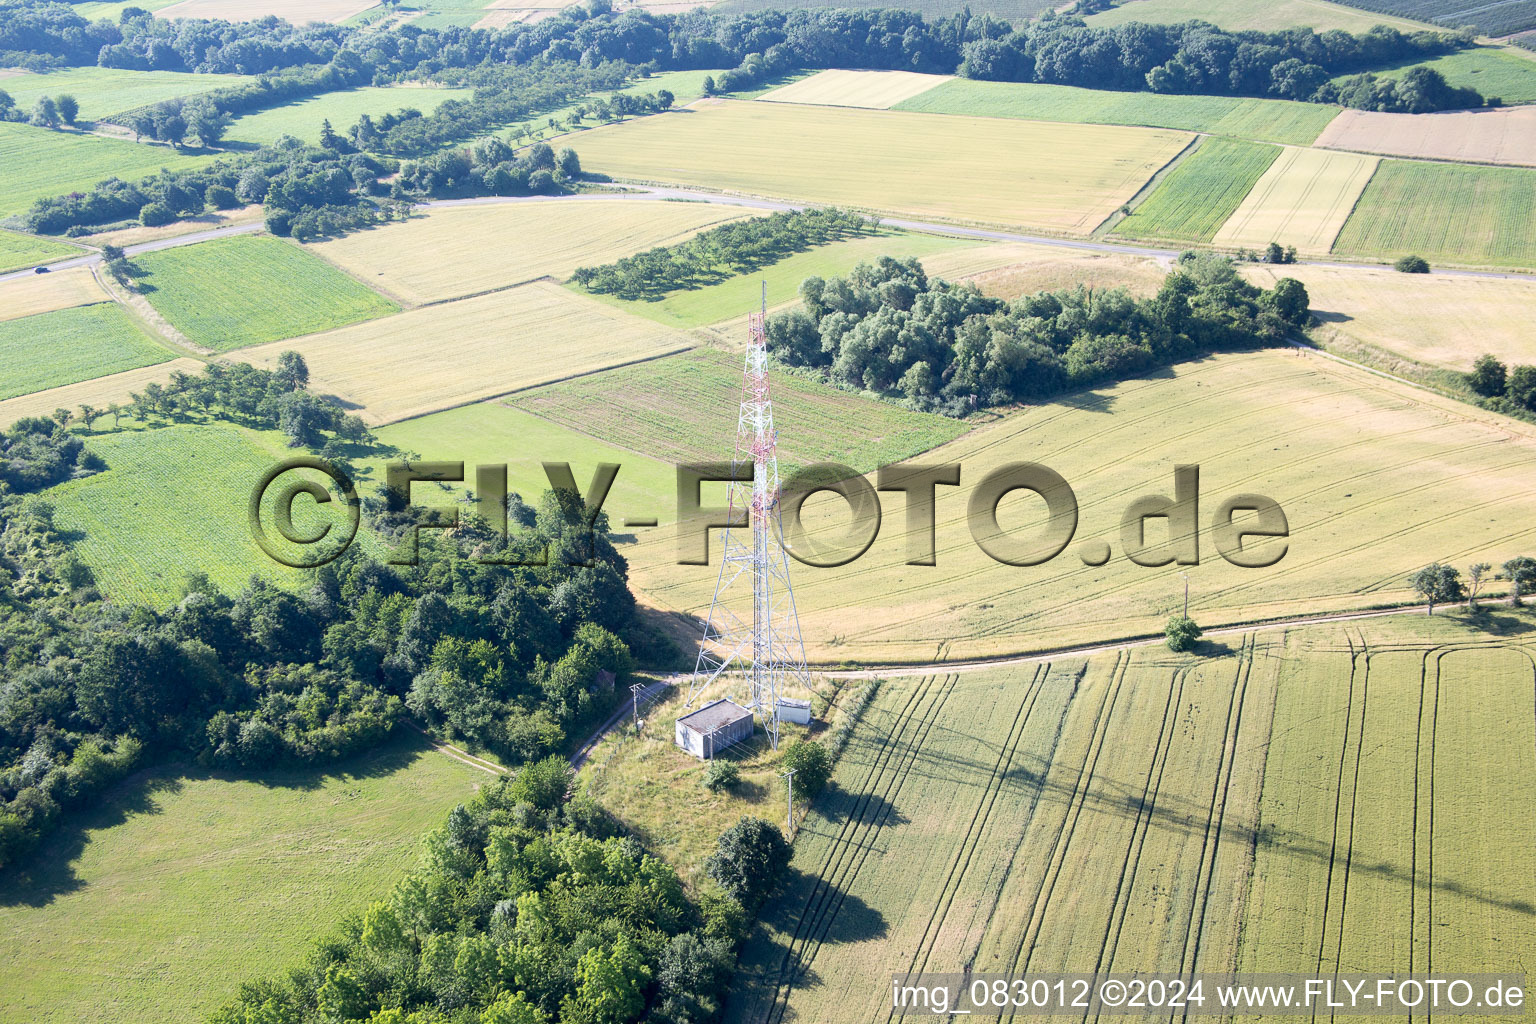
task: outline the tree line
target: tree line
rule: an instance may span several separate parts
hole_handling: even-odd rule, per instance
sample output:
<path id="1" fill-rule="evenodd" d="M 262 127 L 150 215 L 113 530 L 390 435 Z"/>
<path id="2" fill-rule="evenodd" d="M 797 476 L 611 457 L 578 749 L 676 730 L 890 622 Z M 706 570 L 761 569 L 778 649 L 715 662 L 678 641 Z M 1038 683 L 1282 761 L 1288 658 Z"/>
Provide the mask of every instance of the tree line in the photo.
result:
<path id="1" fill-rule="evenodd" d="M 1492 354 L 1484 354 L 1474 361 L 1472 370 L 1464 376 L 1466 384 L 1483 400 L 1481 404 L 1502 413 L 1529 418 L 1532 413 L 1536 413 L 1536 366 L 1521 364 L 1511 368 Z"/>
<path id="2" fill-rule="evenodd" d="M 1126 378 L 1157 366 L 1211 352 L 1277 344 L 1309 321 L 1309 299 L 1302 283 L 1286 277 L 1268 291 L 1242 280 L 1229 259 L 1216 254 L 1184 253 L 1153 298 L 1137 299 L 1124 289 L 1041 292 L 1009 302 L 985 297 L 973 286 L 929 278 L 918 261 L 887 257 L 860 265 L 844 277 L 806 279 L 800 287 L 801 307 L 768 317 L 769 350 L 780 362 L 804 369 L 835 384 L 904 400 L 913 407 L 960 416 L 978 407 L 1040 399 L 1067 389 Z"/>
<path id="3" fill-rule="evenodd" d="M 775 213 L 768 216 L 738 221 L 712 228 L 676 245 L 658 247 L 604 265 L 578 268 L 571 279 L 590 291 L 630 299 L 659 299 L 676 290 L 702 287 L 779 262 L 789 256 L 843 238 L 871 233 L 877 228 L 877 223 L 854 211 L 828 207 Z"/>

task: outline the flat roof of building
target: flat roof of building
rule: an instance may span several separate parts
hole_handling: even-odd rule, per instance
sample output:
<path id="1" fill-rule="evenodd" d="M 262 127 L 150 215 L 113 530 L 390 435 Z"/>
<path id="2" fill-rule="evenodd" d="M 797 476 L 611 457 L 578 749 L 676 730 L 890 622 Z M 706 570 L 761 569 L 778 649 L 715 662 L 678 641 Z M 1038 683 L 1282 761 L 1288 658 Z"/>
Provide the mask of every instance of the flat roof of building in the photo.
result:
<path id="1" fill-rule="evenodd" d="M 701 734 L 708 734 L 752 716 L 751 712 L 727 698 L 721 698 L 678 720 L 678 724 Z"/>
<path id="2" fill-rule="evenodd" d="M 778 699 L 777 703 L 781 706 L 799 708 L 809 708 L 812 703 L 808 700 L 784 697 Z"/>

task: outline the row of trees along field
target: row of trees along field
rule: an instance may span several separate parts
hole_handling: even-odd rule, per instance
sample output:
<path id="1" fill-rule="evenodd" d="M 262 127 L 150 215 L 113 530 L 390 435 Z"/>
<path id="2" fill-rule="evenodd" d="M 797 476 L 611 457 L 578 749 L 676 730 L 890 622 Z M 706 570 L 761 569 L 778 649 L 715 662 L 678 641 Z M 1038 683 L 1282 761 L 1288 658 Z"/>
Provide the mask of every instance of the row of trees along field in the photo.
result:
<path id="1" fill-rule="evenodd" d="M 1504 413 L 1529 419 L 1536 410 L 1536 366 L 1516 365 L 1511 368 L 1492 354 L 1484 354 L 1475 361 L 1472 369 L 1466 376 L 1466 384 L 1481 398 L 1484 406 Z"/>
<path id="2" fill-rule="evenodd" d="M 765 217 L 738 221 L 713 228 L 676 245 L 659 247 L 603 265 L 577 268 L 572 280 L 591 291 L 631 299 L 658 299 L 673 291 L 707 286 L 776 263 L 790 255 L 848 237 L 873 233 L 878 223 L 854 211 L 831 207 L 797 211 L 777 212 Z"/>
<path id="3" fill-rule="evenodd" d="M 237 998 L 211 1016 L 211 1024 L 318 1024 L 366 1020 L 374 1024 L 702 1024 L 716 1019 L 750 919 L 789 861 L 789 847 L 775 826 L 747 817 L 722 836 L 707 869 L 718 884 L 691 900 L 674 871 L 624 835 L 584 793 L 572 797 L 570 767 L 558 757 L 525 766 L 515 777 L 486 787 L 425 838 L 422 866 L 360 915 L 349 917 L 317 943 L 307 962 L 284 977 L 244 984 Z"/>
<path id="4" fill-rule="evenodd" d="M 607 683 L 629 670 L 631 643 L 650 657 L 666 658 L 670 647 L 637 624 L 625 563 L 608 539 L 603 519 L 590 530 L 579 498 L 548 492 L 534 509 L 512 501 L 526 543 L 550 546 L 547 566 L 511 568 L 472 561 L 493 539 L 474 519 L 452 536 L 423 538 L 418 566 L 388 566 L 354 550 L 312 574 L 308 588 L 289 592 L 254 579 L 239 595 L 225 595 L 203 576 L 188 580 L 185 598 L 170 608 L 132 607 L 104 600 L 54 524 L 51 504 L 38 491 L 62 480 L 107 468 L 82 439 L 52 419 L 26 419 L 0 434 L 0 646 L 6 683 L 0 690 L 0 866 L 15 860 L 70 809 L 90 802 L 104 786 L 139 765 L 183 759 L 251 768 L 334 759 L 378 743 L 409 708 L 429 728 L 491 750 L 512 764 L 544 756 L 606 707 Z M 301 360 L 287 359 L 278 371 L 215 367 L 140 396 L 134 411 L 152 429 L 158 421 L 221 415 L 254 426 L 281 426 L 293 438 L 334 454 L 359 451 L 381 455 L 336 406 L 306 391 Z M 389 527 L 388 508 L 365 501 L 368 520 Z"/>
<path id="5" fill-rule="evenodd" d="M 784 364 L 804 369 L 837 385 L 904 399 L 914 407 L 960 416 L 974 408 L 1048 396 L 1066 389 L 1125 378 L 1155 366 L 1212 352 L 1278 344 L 1309 321 L 1309 300 L 1303 284 L 1287 277 L 1266 291 L 1241 279 L 1230 260 L 1216 254 L 1184 253 L 1153 298 L 1137 299 L 1124 289 L 1041 292 L 1009 302 L 985 297 L 974 287 L 929 278 L 918 260 L 883 259 L 859 265 L 845 277 L 805 279 L 800 288 L 801 306 L 768 318 L 769 351 Z"/>

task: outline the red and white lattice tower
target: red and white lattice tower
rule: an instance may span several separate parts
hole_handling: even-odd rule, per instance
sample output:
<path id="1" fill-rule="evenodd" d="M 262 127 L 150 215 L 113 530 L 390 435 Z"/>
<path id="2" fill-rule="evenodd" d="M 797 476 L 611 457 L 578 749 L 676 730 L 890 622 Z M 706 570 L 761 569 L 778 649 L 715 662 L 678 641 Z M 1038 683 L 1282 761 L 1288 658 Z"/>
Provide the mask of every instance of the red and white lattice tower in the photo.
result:
<path id="1" fill-rule="evenodd" d="M 779 692 L 788 682 L 808 683 L 805 654 L 788 571 L 789 562 L 780 522 L 780 484 L 772 406 L 768 382 L 765 309 L 751 316 L 735 451 L 733 479 L 728 485 L 731 523 L 746 510 L 747 525 L 725 528 L 719 576 L 688 696 L 689 706 L 715 680 L 740 676 L 746 691 L 746 706 L 758 717 L 776 750 L 779 730 Z M 752 593 L 750 619 L 739 612 L 749 585 Z M 747 464 L 753 469 L 750 480 L 744 479 Z"/>

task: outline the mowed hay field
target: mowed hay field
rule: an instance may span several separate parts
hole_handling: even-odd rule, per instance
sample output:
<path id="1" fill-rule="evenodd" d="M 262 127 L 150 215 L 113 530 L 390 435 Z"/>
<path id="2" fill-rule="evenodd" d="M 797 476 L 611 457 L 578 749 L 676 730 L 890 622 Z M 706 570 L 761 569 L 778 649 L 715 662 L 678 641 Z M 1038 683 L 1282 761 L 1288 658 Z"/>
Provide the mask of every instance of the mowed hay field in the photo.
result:
<path id="1" fill-rule="evenodd" d="M 42 275 L 32 275 L 0 283 L 0 321 L 12 320 L 76 306 L 110 301 L 111 298 L 97 281 L 89 267 L 77 267 Z"/>
<path id="2" fill-rule="evenodd" d="M 954 78 L 898 104 L 895 109 L 930 113 L 1021 118 L 1030 120 L 1142 126 L 1203 132 L 1244 139 L 1296 145 L 1310 145 L 1337 114 L 1339 108 L 1323 104 L 1277 100 L 1104 91 L 1050 84 L 995 82 Z"/>
<path id="3" fill-rule="evenodd" d="M 214 156 L 185 154 L 166 146 L 150 145 L 0 121 L 0 218 L 24 213 L 36 199 L 87 190 L 100 181 L 114 176 L 131 181 L 157 173 L 163 168 L 183 170 L 210 162 Z"/>
<path id="4" fill-rule="evenodd" d="M 1314 253 L 1328 251 L 1377 167 L 1377 158 L 1309 149 L 1287 148 L 1258 180 L 1252 190 L 1211 240 L 1219 246 L 1261 246 L 1274 242 Z"/>
<path id="5" fill-rule="evenodd" d="M 759 97 L 761 101 L 887 109 L 951 80 L 952 76 L 896 71 L 827 70 L 770 91 Z"/>
<path id="6" fill-rule="evenodd" d="M 702 101 L 697 107 L 594 130 L 583 135 L 580 152 L 585 166 L 617 176 L 844 205 L 950 221 L 994 224 L 1074 234 L 1088 234 L 1191 141 L 1187 134 L 1149 129 L 1074 125 L 736 101 Z"/>
<path id="7" fill-rule="evenodd" d="M 720 205 L 595 197 L 590 200 L 469 205 L 434 209 L 426 215 L 311 245 L 308 249 L 410 306 L 472 295 L 548 277 L 565 280 L 578 266 L 601 264 L 657 246 L 674 244 L 710 227 L 756 214 L 750 211 Z"/>
<path id="8" fill-rule="evenodd" d="M 1209 242 L 1235 213 L 1283 151 L 1275 146 L 1223 138 L 1208 138 L 1167 175 L 1147 199 L 1133 209 L 1132 214 L 1114 226 L 1114 234 L 1133 239 L 1162 239 Z"/>
<path id="9" fill-rule="evenodd" d="M 1398 114 L 1351 110 L 1342 111 L 1319 136 L 1315 144 L 1321 147 L 1436 160 L 1536 166 L 1536 106 L 1471 111 L 1455 111 L 1427 114 Z"/>
<path id="10" fill-rule="evenodd" d="M 77 383 L 47 389 L 0 401 L 0 427 L 7 427 L 20 418 L 32 416 L 49 416 L 59 407 L 77 410 L 85 403 L 103 409 L 113 402 L 126 405 L 131 401 L 131 395 L 142 390 L 150 382 L 165 383 L 174 372 L 193 373 L 200 371 L 204 364 L 193 358 L 178 358 L 145 367 L 91 378 Z M 111 421 L 108 417 L 104 423 L 109 425 Z"/>
<path id="11" fill-rule="evenodd" d="M 1157 257 L 1066 249 L 1022 243 L 1000 243 L 993 246 L 940 253 L 923 260 L 929 275 L 972 283 L 987 296 L 1009 300 L 1040 291 L 1072 290 L 1080 285 L 1089 289 L 1125 288 L 1137 295 L 1153 296 L 1164 282 L 1169 267 Z"/>
<path id="12" fill-rule="evenodd" d="M 318 332 L 398 312 L 398 306 L 294 244 L 267 235 L 235 237 L 169 249 L 135 258 L 135 262 L 146 274 L 137 281 L 153 307 L 192 342 L 218 352 Z"/>
<path id="13" fill-rule="evenodd" d="M 170 360 L 172 353 L 152 340 L 118 305 L 108 302 L 97 303 L 0 322 L 0 399 L 6 399 Z"/>
<path id="14" fill-rule="evenodd" d="M 1335 29 L 1362 34 L 1380 23 L 1408 32 L 1435 27 L 1418 22 L 1318 0 L 1225 0 L 1217 5 L 1204 0 L 1124 0 L 1109 10 L 1088 16 L 1089 25 L 1101 27 L 1137 22 L 1177 24 L 1193 20 L 1207 21 L 1229 31 L 1253 30 L 1271 32 L 1302 26 L 1310 27 L 1320 32 Z"/>
<path id="15" fill-rule="evenodd" d="M 385 320 L 242 351 L 235 358 L 265 366 L 274 366 L 282 351 L 297 350 L 309 364 L 312 390 L 333 393 L 353 406 L 370 425 L 383 424 L 693 347 L 697 342 L 690 337 L 572 293 L 552 283 L 538 282 L 478 297 L 417 309 Z"/>
<path id="16" fill-rule="evenodd" d="M 159 18 L 220 19 L 239 21 L 250 21 L 274 15 L 300 26 L 313 21 L 340 22 L 378 5 L 378 0 L 253 0 L 183 0 L 157 11 Z"/>
<path id="17" fill-rule="evenodd" d="M 1484 278 L 1461 275 L 1404 275 L 1387 269 L 1371 270 L 1296 265 L 1279 268 L 1256 266 L 1243 269 L 1244 276 L 1265 287 L 1272 287 L 1279 278 L 1288 276 L 1303 281 L 1309 293 L 1313 314 L 1338 332 L 1413 360 L 1458 371 L 1468 371 L 1476 357 L 1489 352 L 1510 364 L 1536 364 L 1536 333 L 1531 330 L 1532 309 L 1536 309 L 1536 280 Z"/>
<path id="18" fill-rule="evenodd" d="M 1199 464 L 1201 474 L 1200 565 L 1191 568 L 1191 613 L 1204 627 L 1412 600 L 1405 577 L 1430 560 L 1499 562 L 1536 547 L 1536 524 L 1530 517 L 1529 465 L 1536 454 L 1536 429 L 1315 355 L 1288 350 L 1220 356 L 1005 415 L 923 455 L 922 462 L 962 464 L 962 486 L 937 490 L 937 566 L 910 566 L 901 496 L 884 496 L 880 535 L 863 556 L 841 569 L 792 566 L 798 611 L 810 658 L 819 663 L 960 660 L 1159 632 L 1183 594 L 1173 568 L 1144 568 L 1125 559 L 1119 520 L 1139 496 L 1172 493 L 1175 464 Z M 1024 568 L 995 562 L 977 547 L 966 524 L 966 504 L 975 485 L 994 468 L 1013 461 L 1041 462 L 1066 478 L 1076 495 L 1080 515 L 1073 543 L 1051 562 Z M 1266 569 L 1239 568 L 1223 560 L 1212 547 L 1210 521 L 1222 499 L 1238 493 L 1267 494 L 1284 508 L 1291 533 L 1283 559 Z M 671 537 L 654 544 L 646 536 L 629 556 L 632 582 L 645 601 L 667 613 L 698 617 L 708 610 L 716 567 L 679 567 Z M 1021 493 L 1004 500 L 999 513 L 1003 528 L 1024 538 L 1042 537 L 1044 514 L 1039 499 Z M 805 522 L 813 540 L 842 538 L 848 512 L 843 501 L 826 495 L 806 505 Z M 1096 541 L 1110 544 L 1112 560 L 1096 569 L 1081 561 Z M 861 595 L 881 594 L 880 615 L 862 612 Z M 1166 535 L 1155 520 L 1147 529 L 1154 544 Z M 791 398 L 776 399 L 776 416 L 783 418 Z"/>
<path id="19" fill-rule="evenodd" d="M 1088 973 L 1366 972 L 1404 975 L 1454 963 L 1461 971 L 1518 972 L 1536 950 L 1536 850 L 1524 835 L 1536 802 L 1532 621 L 1523 615 L 1497 640 L 1440 617 L 1224 636 L 1204 645 L 1200 656 L 1174 656 L 1158 645 L 1094 657 L 884 681 L 797 838 L 789 884 L 745 949 L 725 1019 L 735 1024 L 789 1020 L 890 1021 L 890 972 Z"/>
<path id="20" fill-rule="evenodd" d="M 449 99 L 466 100 L 472 98 L 474 90 L 438 88 L 387 88 L 366 87 L 321 94 L 243 116 L 233 121 L 227 133 L 229 140 L 264 145 L 272 143 L 285 134 L 318 146 L 323 122 L 328 119 L 337 132 L 343 134 L 365 114 L 375 118 L 410 107 L 428 115 Z"/>
<path id="21" fill-rule="evenodd" d="M 0 273 L 81 254 L 82 250 L 57 241 L 0 229 Z M 4 308 L 0 307 L 0 316 Z"/>
<path id="22" fill-rule="evenodd" d="M 11 870 L 0 890 L 0 1018 L 4 1024 L 112 1024 L 128 1020 L 193 1024 L 234 995 L 241 980 L 280 973 L 304 960 L 313 940 L 332 931 L 339 919 L 387 896 L 392 884 L 417 864 L 421 836 L 491 776 L 433 751 L 425 741 L 403 735 L 377 751 L 319 771 L 275 771 L 256 778 L 191 769 L 187 775 L 162 770 L 133 777 L 92 809 L 72 818 L 32 857 L 30 870 Z"/>
<path id="23" fill-rule="evenodd" d="M 94 67 L 65 68 L 43 74 L 28 74 L 5 79 L 4 89 L 14 98 L 19 109 L 29 112 L 41 96 L 73 95 L 79 103 L 79 119 L 92 121 L 170 99 L 190 97 L 212 90 L 237 84 L 250 79 L 237 75 L 160 71 L 143 71 Z"/>
<path id="24" fill-rule="evenodd" d="M 1536 267 L 1536 218 L 1530 214 L 1536 207 L 1536 169 L 1458 166 L 1449 164 L 1386 160 L 1368 185 L 1332 248 L 1339 255 L 1369 255 L 1389 258 L 1416 253 L 1432 260 L 1461 264 Z"/>

